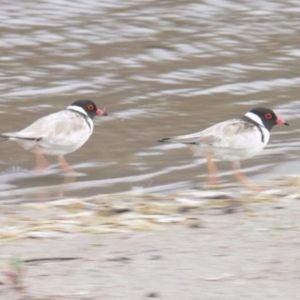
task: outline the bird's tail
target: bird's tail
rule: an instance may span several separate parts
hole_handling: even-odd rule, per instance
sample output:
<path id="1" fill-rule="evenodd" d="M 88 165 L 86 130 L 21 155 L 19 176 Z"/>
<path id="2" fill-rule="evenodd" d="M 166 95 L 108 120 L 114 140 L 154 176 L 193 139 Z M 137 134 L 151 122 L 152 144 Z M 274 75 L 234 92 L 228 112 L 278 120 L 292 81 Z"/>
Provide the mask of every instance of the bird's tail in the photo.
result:
<path id="1" fill-rule="evenodd" d="M 41 137 L 29 137 L 17 136 L 13 134 L 3 134 L 1 135 L 0 136 L 0 143 L 8 140 L 18 140 L 33 141 L 37 142 L 41 140 L 43 138 Z"/>
<path id="2" fill-rule="evenodd" d="M 173 138 L 161 138 L 163 139 L 159 139 L 158 142 L 173 142 L 172 139 Z"/>
<path id="3" fill-rule="evenodd" d="M 164 138 L 158 140 L 158 142 L 173 143 L 187 143 L 185 139 L 185 136 L 176 136 L 172 137 Z"/>

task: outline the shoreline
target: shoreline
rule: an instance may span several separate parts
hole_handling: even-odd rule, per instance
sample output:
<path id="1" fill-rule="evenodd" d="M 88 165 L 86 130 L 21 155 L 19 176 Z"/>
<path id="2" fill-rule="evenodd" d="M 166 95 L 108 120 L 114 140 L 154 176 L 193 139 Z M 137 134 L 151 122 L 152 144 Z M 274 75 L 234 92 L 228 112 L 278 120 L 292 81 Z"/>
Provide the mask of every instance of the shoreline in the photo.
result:
<path id="1" fill-rule="evenodd" d="M 298 177 L 290 177 L 281 181 L 274 187 L 259 193 L 244 191 L 237 193 L 234 188 L 213 190 L 203 190 L 183 191 L 167 195 L 154 195 L 138 193 L 127 193 L 111 195 L 100 195 L 83 199 L 68 199 L 46 203 L 27 203 L 16 205 L 1 205 L 2 214 L 0 236 L 0 262 L 2 271 L 0 275 L 0 291 L 1 299 L 10 300 L 61 300 L 78 299 L 82 300 L 99 299 L 145 299 L 152 298 L 176 300 L 183 299 L 269 299 L 296 299 L 300 288 L 298 284 L 298 267 L 300 193 L 298 189 Z M 15 258 L 20 259 L 22 273 L 17 284 L 6 274 L 17 271 L 10 261 Z"/>

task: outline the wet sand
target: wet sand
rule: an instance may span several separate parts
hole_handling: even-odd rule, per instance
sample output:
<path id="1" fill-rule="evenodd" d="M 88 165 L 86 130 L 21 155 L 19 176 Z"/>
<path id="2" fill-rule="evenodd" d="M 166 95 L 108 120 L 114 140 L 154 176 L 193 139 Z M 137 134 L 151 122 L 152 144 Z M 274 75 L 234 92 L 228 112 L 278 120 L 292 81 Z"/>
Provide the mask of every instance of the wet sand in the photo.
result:
<path id="1" fill-rule="evenodd" d="M 25 204 L 16 206 L 2 206 L 1 211 L 5 213 L 6 218 L 1 220 L 0 243 L 0 262 L 2 271 L 0 275 L 0 298 L 5 300 L 120 299 L 223 299 L 297 299 L 300 291 L 299 282 L 299 247 L 300 243 L 299 230 L 300 199 L 298 186 L 299 179 L 294 177 L 287 183 L 267 188 L 263 193 L 233 192 L 234 188 L 206 191 L 185 191 L 175 195 L 164 195 L 122 194 L 96 196 L 87 200 L 71 199 L 67 201 L 48 203 Z M 19 284 L 14 284 L 8 274 L 13 273 L 16 269 L 11 262 L 12 259 L 21 259 L 22 276 Z"/>

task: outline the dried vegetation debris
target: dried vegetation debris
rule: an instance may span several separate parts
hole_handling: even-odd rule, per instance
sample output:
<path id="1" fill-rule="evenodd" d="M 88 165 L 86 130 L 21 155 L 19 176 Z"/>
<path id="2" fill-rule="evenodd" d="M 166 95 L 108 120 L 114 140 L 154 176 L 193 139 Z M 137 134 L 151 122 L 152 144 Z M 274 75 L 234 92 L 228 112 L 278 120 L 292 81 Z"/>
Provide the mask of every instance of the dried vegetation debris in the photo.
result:
<path id="1" fill-rule="evenodd" d="M 180 223 L 197 224 L 199 215 L 218 209 L 225 213 L 232 213 L 244 204 L 300 199 L 300 193 L 299 189 L 300 179 L 294 176 L 274 181 L 261 192 L 252 192 L 221 184 L 218 189 L 186 190 L 170 194 L 147 194 L 140 192 L 129 192 L 125 193 L 97 195 L 92 197 L 76 199 L 76 198 L 45 202 L 35 202 L 7 205 L 0 205 L 1 214 L 0 223 L 0 242 L 24 238 L 52 238 L 59 237 L 64 234 L 89 232 L 87 233 L 100 233 L 121 232 L 135 230 L 159 230 L 168 224 Z"/>

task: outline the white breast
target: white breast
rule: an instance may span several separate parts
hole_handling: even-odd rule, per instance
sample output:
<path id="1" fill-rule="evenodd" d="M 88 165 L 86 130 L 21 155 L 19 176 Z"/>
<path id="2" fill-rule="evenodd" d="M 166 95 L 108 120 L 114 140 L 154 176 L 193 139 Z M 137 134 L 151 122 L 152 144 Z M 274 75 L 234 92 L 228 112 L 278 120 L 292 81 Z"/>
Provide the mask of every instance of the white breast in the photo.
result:
<path id="1" fill-rule="evenodd" d="M 187 146 L 193 151 L 196 156 L 201 156 L 211 154 L 215 154 L 215 157 L 221 160 L 236 161 L 247 159 L 252 157 L 261 151 L 265 147 L 269 140 L 270 134 L 266 128 L 262 126 L 259 128 L 255 126 L 249 125 L 246 122 L 239 119 L 233 119 L 215 125 L 203 131 L 198 133 L 197 144 L 191 144 L 187 143 Z"/>
<path id="2" fill-rule="evenodd" d="M 20 132 L 10 133 L 10 138 L 16 141 L 26 150 L 33 150 L 35 144 L 40 145 L 42 153 L 50 155 L 62 155 L 73 152 L 82 146 L 89 138 L 93 130 L 93 122 L 89 117 L 85 118 L 81 115 L 71 110 L 65 110 L 41 118 Z M 18 137 L 29 138 L 34 138 L 39 139 L 36 141 L 29 141 L 18 139 Z"/>

